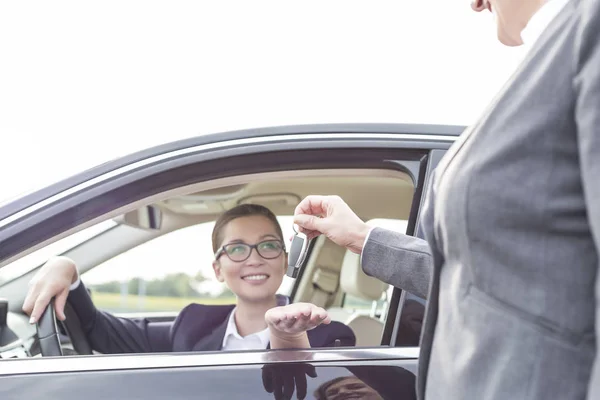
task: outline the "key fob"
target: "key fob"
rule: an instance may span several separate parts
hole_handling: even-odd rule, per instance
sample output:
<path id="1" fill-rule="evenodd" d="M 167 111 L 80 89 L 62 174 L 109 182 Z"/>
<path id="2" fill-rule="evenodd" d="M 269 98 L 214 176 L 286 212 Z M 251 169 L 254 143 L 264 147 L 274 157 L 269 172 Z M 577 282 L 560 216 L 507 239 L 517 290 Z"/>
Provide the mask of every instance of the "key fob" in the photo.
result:
<path id="1" fill-rule="evenodd" d="M 301 267 L 306 257 L 307 252 L 309 247 L 309 240 L 305 234 L 298 231 L 294 236 L 291 244 L 289 253 L 288 258 L 288 267 L 286 275 L 292 278 L 297 278 Z"/>

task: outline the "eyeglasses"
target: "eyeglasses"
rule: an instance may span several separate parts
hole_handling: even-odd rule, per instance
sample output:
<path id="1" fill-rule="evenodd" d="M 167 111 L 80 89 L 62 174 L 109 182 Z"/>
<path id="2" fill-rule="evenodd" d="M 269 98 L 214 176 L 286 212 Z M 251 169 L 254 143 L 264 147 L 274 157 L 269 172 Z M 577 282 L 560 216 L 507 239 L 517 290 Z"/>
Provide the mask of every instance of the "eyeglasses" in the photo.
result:
<path id="1" fill-rule="evenodd" d="M 254 245 L 250 245 L 245 243 L 233 243 L 222 246 L 215 254 L 215 259 L 218 260 L 224 253 L 230 259 L 235 262 L 241 262 L 247 260 L 250 256 L 253 249 L 256 249 L 258 254 L 265 259 L 275 259 L 282 253 L 284 248 L 282 242 L 278 240 L 266 240 Z"/>

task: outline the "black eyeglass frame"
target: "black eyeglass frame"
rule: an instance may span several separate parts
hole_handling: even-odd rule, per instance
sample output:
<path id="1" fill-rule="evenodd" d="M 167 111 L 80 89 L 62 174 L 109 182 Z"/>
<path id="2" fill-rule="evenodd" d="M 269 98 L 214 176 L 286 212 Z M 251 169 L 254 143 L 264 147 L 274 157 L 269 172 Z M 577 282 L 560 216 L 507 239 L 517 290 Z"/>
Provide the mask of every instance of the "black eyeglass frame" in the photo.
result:
<path id="1" fill-rule="evenodd" d="M 265 259 L 269 260 L 274 259 L 280 256 L 285 250 L 285 246 L 282 240 L 276 239 L 267 239 L 253 245 L 241 242 L 228 243 L 222 246 L 218 249 L 214 256 L 217 261 L 224 253 L 232 262 L 242 262 L 247 260 L 251 255 L 253 250 L 256 250 L 259 256 Z M 241 260 L 233 260 L 229 255 L 225 249 L 229 246 L 233 246 L 236 245 L 242 245 L 246 246 L 250 248 L 247 257 Z M 258 247 L 262 244 L 267 242 L 276 242 L 280 244 L 280 252 L 276 256 L 272 257 L 264 257 L 260 252 Z"/>

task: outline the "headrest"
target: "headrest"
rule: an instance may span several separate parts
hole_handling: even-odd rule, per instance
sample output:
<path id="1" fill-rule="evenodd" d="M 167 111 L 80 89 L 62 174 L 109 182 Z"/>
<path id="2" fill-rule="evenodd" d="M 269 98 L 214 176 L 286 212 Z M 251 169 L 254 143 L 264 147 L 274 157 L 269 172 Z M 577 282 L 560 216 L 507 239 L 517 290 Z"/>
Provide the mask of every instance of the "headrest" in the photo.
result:
<path id="1" fill-rule="evenodd" d="M 365 300 L 374 301 L 380 300 L 383 293 L 388 289 L 388 284 L 369 276 L 364 273 L 360 264 L 360 255 L 347 250 L 344 257 L 340 277 L 340 286 L 343 291 L 351 295 Z"/>

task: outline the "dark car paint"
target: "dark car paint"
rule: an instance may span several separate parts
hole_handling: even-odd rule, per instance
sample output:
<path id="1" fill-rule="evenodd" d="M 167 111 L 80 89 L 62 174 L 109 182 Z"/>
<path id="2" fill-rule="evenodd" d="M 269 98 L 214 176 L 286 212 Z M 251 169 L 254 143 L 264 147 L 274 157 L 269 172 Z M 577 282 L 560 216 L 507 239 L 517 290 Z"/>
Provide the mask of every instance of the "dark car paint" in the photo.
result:
<path id="1" fill-rule="evenodd" d="M 386 400 L 415 400 L 415 374 L 407 370 L 393 366 L 388 367 L 361 365 L 350 368 L 335 366 L 316 366 L 314 378 L 297 369 L 297 365 L 277 366 L 278 375 L 268 379 L 266 386 L 263 376 L 265 366 L 257 366 L 242 366 L 230 372 L 220 368 L 207 367 L 168 369 L 158 369 L 143 371 L 122 371 L 61 373 L 50 375 L 30 375 L 14 377 L 0 377 L 0 396 L 4 399 L 79 399 L 83 397 L 87 400 L 124 399 L 205 399 L 209 400 L 226 399 L 284 399 L 286 394 L 297 395 L 300 391 L 306 394 L 305 398 L 312 399 L 319 386 L 326 384 L 337 378 L 355 376 L 371 388 Z M 382 377 L 367 374 L 376 368 Z M 148 385 L 148 382 L 159 382 L 161 385 Z M 362 377 L 361 371 L 368 377 Z M 304 380 L 298 377 L 304 375 Z"/>
<path id="2" fill-rule="evenodd" d="M 187 399 L 261 399 L 284 398 L 283 393 L 306 393 L 310 399 L 319 387 L 337 378 L 356 377 L 385 399 L 415 399 L 416 358 L 406 355 L 402 356 L 400 349 L 391 349 L 388 357 L 383 350 L 373 351 L 357 349 L 322 350 L 320 360 L 305 360 L 311 351 L 237 352 L 226 354 L 207 353 L 190 355 L 184 354 L 157 356 L 152 355 L 134 356 L 99 356 L 85 359 L 78 357 L 37 359 L 30 372 L 23 372 L 24 360 L 8 360 L 0 363 L 0 396 L 4 399 L 57 399 L 66 400 L 84 397 L 88 400 L 105 399 L 138 399 L 151 400 L 168 398 Z M 166 365 L 152 367 L 145 363 L 151 357 L 164 357 Z M 184 359 L 192 358 L 178 365 L 169 361 L 174 358 Z M 105 368 L 106 360 L 115 364 L 114 368 Z M 44 370 L 55 370 L 53 374 L 46 374 Z M 206 361 L 195 364 L 196 359 Z M 12 369 L 15 373 L 6 372 Z"/>

